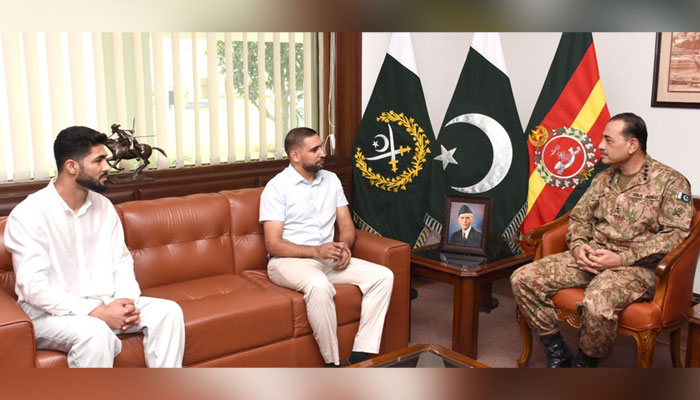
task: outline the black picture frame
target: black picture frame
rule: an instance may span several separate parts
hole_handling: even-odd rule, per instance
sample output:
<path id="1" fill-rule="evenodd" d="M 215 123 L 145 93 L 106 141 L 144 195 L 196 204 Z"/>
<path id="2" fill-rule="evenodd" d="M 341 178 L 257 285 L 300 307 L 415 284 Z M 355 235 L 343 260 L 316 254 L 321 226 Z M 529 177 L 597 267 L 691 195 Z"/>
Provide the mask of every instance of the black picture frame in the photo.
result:
<path id="1" fill-rule="evenodd" d="M 488 230 L 490 219 L 491 203 L 491 199 L 487 198 L 454 196 L 447 196 L 445 204 L 445 219 L 443 225 L 443 232 L 441 244 L 441 251 L 451 252 L 465 254 L 486 255 L 486 247 L 488 240 Z M 460 212 L 465 205 L 472 213 L 472 220 L 470 226 L 469 236 L 465 238 L 459 232 L 463 231 L 459 218 Z M 477 237 L 476 233 L 480 233 L 480 237 Z"/>
<path id="2" fill-rule="evenodd" d="M 651 107 L 696 108 L 700 108 L 700 90 L 690 90 L 683 87 L 682 83 L 676 83 L 683 74 L 693 73 L 697 75 L 691 79 L 700 77 L 700 72 L 696 72 L 691 68 L 685 68 L 687 63 L 696 63 L 700 67 L 700 50 L 687 50 L 682 48 L 682 42 L 690 33 L 697 37 L 696 32 L 657 32 L 656 39 L 651 103 Z"/>

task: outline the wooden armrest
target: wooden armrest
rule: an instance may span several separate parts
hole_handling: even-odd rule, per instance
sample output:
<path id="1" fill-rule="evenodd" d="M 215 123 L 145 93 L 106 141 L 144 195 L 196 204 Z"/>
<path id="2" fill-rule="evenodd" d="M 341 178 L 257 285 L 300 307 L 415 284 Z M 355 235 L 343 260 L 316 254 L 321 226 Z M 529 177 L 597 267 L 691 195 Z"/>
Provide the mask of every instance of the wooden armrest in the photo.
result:
<path id="1" fill-rule="evenodd" d="M 554 220 L 533 229 L 526 233 L 523 240 L 526 244 L 535 247 L 541 240 L 543 235 L 550 231 L 554 230 L 564 224 L 568 224 L 569 217 L 570 211 Z"/>

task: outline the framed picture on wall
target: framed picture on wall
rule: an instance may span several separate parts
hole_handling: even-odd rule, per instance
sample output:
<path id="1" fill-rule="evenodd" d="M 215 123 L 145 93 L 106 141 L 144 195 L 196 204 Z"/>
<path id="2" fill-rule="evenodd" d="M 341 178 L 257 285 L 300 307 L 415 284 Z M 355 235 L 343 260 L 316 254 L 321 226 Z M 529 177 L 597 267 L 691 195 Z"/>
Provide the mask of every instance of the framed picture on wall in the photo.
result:
<path id="1" fill-rule="evenodd" d="M 445 209 L 445 220 L 443 226 L 442 250 L 457 253 L 485 255 L 487 242 L 491 200 L 487 198 L 448 196 L 446 200 Z"/>
<path id="2" fill-rule="evenodd" d="M 700 108 L 700 32 L 659 32 L 656 38 L 656 48 L 654 62 L 654 68 L 651 107 L 669 107 Z"/>

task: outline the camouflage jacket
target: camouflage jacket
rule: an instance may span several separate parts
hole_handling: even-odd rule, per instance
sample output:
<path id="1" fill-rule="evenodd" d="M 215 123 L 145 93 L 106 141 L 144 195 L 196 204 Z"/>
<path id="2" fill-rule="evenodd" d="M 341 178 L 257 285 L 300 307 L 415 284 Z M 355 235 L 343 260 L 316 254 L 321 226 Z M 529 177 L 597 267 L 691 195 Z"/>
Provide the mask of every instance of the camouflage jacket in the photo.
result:
<path id="1" fill-rule="evenodd" d="M 689 233 L 690 224 L 695 211 L 692 201 L 690 184 L 683 175 L 671 168 L 653 159 L 647 154 L 643 167 L 629 183 L 625 190 L 620 190 L 617 183 L 620 172 L 619 168 L 611 167 L 600 173 L 593 180 L 590 186 L 573 209 L 570 215 L 567 242 L 570 250 L 586 242 L 595 248 L 604 248 L 619 254 L 623 265 L 653 266 L 667 253 L 680 243 Z"/>

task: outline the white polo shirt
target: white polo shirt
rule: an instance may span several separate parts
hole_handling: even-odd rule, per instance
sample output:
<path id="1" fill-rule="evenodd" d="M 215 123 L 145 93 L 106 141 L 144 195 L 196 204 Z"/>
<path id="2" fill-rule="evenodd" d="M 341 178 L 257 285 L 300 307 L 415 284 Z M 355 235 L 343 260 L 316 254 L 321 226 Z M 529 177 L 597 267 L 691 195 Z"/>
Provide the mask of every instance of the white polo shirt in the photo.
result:
<path id="1" fill-rule="evenodd" d="M 290 165 L 268 182 L 261 196 L 259 221 L 284 221 L 282 239 L 300 245 L 316 246 L 333 241 L 337 208 L 348 204 L 339 179 L 334 173 L 322 169 L 316 173 L 314 181 L 310 184 Z"/>
<path id="2" fill-rule="evenodd" d="M 134 274 L 133 260 L 124 242 L 123 228 L 112 203 L 102 195 L 89 191 L 85 202 L 76 215 L 56 190 L 53 179 L 46 187 L 30 195 L 13 209 L 8 218 L 5 233 L 5 246 L 11 251 L 16 277 L 16 292 L 20 306 L 33 319 L 46 312 L 55 315 L 87 315 L 96 307 L 119 297 L 135 299 L 140 296 L 140 290 Z"/>

